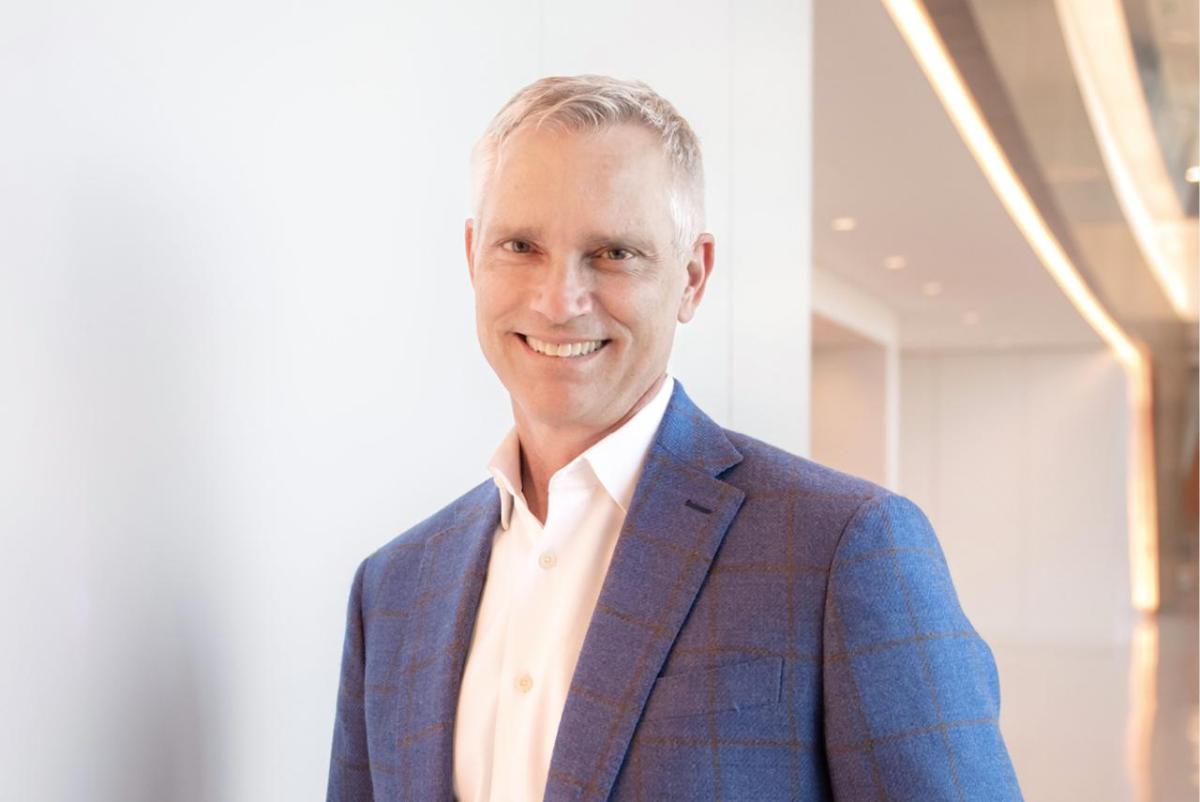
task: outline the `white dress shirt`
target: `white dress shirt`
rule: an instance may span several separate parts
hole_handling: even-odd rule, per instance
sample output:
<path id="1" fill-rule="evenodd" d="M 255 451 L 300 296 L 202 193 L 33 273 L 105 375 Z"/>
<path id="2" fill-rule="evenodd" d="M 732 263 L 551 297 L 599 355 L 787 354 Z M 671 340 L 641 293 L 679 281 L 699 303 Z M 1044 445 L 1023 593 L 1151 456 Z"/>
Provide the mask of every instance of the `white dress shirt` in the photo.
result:
<path id="1" fill-rule="evenodd" d="M 528 509 L 522 491 L 519 443 L 515 428 L 505 437 L 488 465 L 500 493 L 501 513 L 460 689 L 454 736 L 454 792 L 462 802 L 533 802 L 543 798 L 554 742 L 579 653 L 647 453 L 669 401 L 675 380 L 668 374 L 655 396 L 632 418 L 556 472 L 549 481 L 547 515 L 544 527 Z"/>

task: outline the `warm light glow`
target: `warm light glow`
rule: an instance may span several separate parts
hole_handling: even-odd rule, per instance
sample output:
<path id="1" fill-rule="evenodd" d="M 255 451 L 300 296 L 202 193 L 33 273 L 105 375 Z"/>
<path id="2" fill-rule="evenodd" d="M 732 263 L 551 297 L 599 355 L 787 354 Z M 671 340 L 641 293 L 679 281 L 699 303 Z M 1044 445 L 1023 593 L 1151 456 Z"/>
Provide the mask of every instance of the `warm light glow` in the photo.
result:
<path id="1" fill-rule="evenodd" d="M 1200 165 L 1194 165 L 1187 168 L 1185 172 L 1185 180 L 1191 183 L 1200 183 Z"/>
<path id="2" fill-rule="evenodd" d="M 1118 202 L 1147 263 L 1178 316 L 1194 321 L 1197 316 L 1197 285 L 1193 259 L 1185 246 L 1196 237 L 1196 226 L 1187 219 L 1166 166 L 1157 139 L 1132 48 L 1131 39 L 1120 0 L 1054 0 L 1076 80 Z"/>
<path id="3" fill-rule="evenodd" d="M 935 281 L 925 282 L 922 288 L 923 295 L 924 294 L 931 297 L 939 295 L 942 291 L 942 286 L 940 282 Z"/>
<path id="4" fill-rule="evenodd" d="M 832 220 L 831 227 L 834 231 L 841 232 L 847 232 L 856 229 L 856 220 L 852 217 L 837 217 Z"/>
<path id="5" fill-rule="evenodd" d="M 1135 802 L 1151 802 L 1153 795 L 1153 769 L 1152 765 L 1154 726 L 1157 713 L 1157 681 L 1160 651 L 1158 622 L 1153 615 L 1146 615 L 1135 625 L 1130 646 L 1128 737 L 1126 748 L 1127 768 Z"/>
<path id="6" fill-rule="evenodd" d="M 898 255 L 885 257 L 883 264 L 886 269 L 894 271 L 903 269 L 908 265 L 905 257 Z"/>
<path id="7" fill-rule="evenodd" d="M 951 59 L 924 8 L 917 0 L 882 0 L 959 133 L 997 195 L 1047 271 L 1090 326 L 1107 343 L 1125 369 L 1131 414 L 1128 486 L 1127 491 L 1132 603 L 1139 610 L 1156 610 L 1159 602 L 1156 506 L 1150 372 L 1149 360 L 1144 347 L 1134 342 L 1101 305 L 1059 243 L 1013 170 Z"/>
<path id="8" fill-rule="evenodd" d="M 1159 569 L 1155 456 L 1154 446 L 1152 370 L 1148 351 L 1145 346 L 1138 344 L 1140 358 L 1134 365 L 1125 365 L 1128 379 L 1127 390 L 1131 408 L 1130 455 L 1130 476 L 1127 488 L 1131 532 L 1129 545 L 1131 562 L 1133 604 L 1136 609 L 1148 612 L 1157 610 L 1159 605 Z"/>

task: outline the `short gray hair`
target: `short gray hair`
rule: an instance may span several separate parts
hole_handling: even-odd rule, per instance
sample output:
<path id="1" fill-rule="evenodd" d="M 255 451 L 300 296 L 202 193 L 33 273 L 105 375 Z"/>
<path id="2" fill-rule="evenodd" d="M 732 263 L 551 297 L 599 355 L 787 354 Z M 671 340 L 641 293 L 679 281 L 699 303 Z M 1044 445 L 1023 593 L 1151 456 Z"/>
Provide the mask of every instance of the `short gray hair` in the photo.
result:
<path id="1" fill-rule="evenodd" d="M 704 180 L 700 141 L 686 120 L 672 105 L 643 82 L 586 74 L 582 75 L 545 77 L 521 89 L 497 113 L 473 149 L 471 161 L 472 189 L 472 214 L 478 218 L 500 147 L 519 128 L 528 123 L 536 128 L 547 125 L 570 131 L 596 130 L 619 123 L 639 124 L 658 134 L 674 176 L 674 185 L 669 191 L 671 211 L 676 227 L 676 245 L 683 252 L 688 251 L 704 227 Z"/>

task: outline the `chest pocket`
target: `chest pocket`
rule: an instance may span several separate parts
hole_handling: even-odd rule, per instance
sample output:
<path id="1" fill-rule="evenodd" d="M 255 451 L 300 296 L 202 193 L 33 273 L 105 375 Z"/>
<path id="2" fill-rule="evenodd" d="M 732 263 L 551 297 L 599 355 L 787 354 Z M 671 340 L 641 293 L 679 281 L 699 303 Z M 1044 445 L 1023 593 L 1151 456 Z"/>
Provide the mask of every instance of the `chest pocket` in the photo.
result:
<path id="1" fill-rule="evenodd" d="M 642 720 L 648 720 L 734 710 L 779 702 L 783 661 L 781 656 L 767 656 L 748 661 L 699 670 L 661 676 L 655 681 L 642 716 Z"/>

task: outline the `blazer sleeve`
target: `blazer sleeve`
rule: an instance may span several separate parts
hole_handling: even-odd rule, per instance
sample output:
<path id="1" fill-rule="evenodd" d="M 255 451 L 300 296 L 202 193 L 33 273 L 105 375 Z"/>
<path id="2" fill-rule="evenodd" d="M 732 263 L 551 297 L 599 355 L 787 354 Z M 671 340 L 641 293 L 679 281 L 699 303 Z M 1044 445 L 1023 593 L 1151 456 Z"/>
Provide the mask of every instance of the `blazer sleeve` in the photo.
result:
<path id="1" fill-rule="evenodd" d="M 347 610 L 340 679 L 327 790 L 327 802 L 371 802 L 373 797 L 364 706 L 365 647 L 362 608 L 363 576 L 367 560 L 358 566 L 352 583 Z"/>
<path id="2" fill-rule="evenodd" d="M 993 655 L 964 615 L 952 584 L 945 558 L 928 519 L 913 502 L 890 492 L 864 501 L 843 530 L 831 565 L 824 617 L 823 694 L 826 751 L 836 800 L 1021 800 L 1021 792 L 999 728 L 999 683 Z"/>

